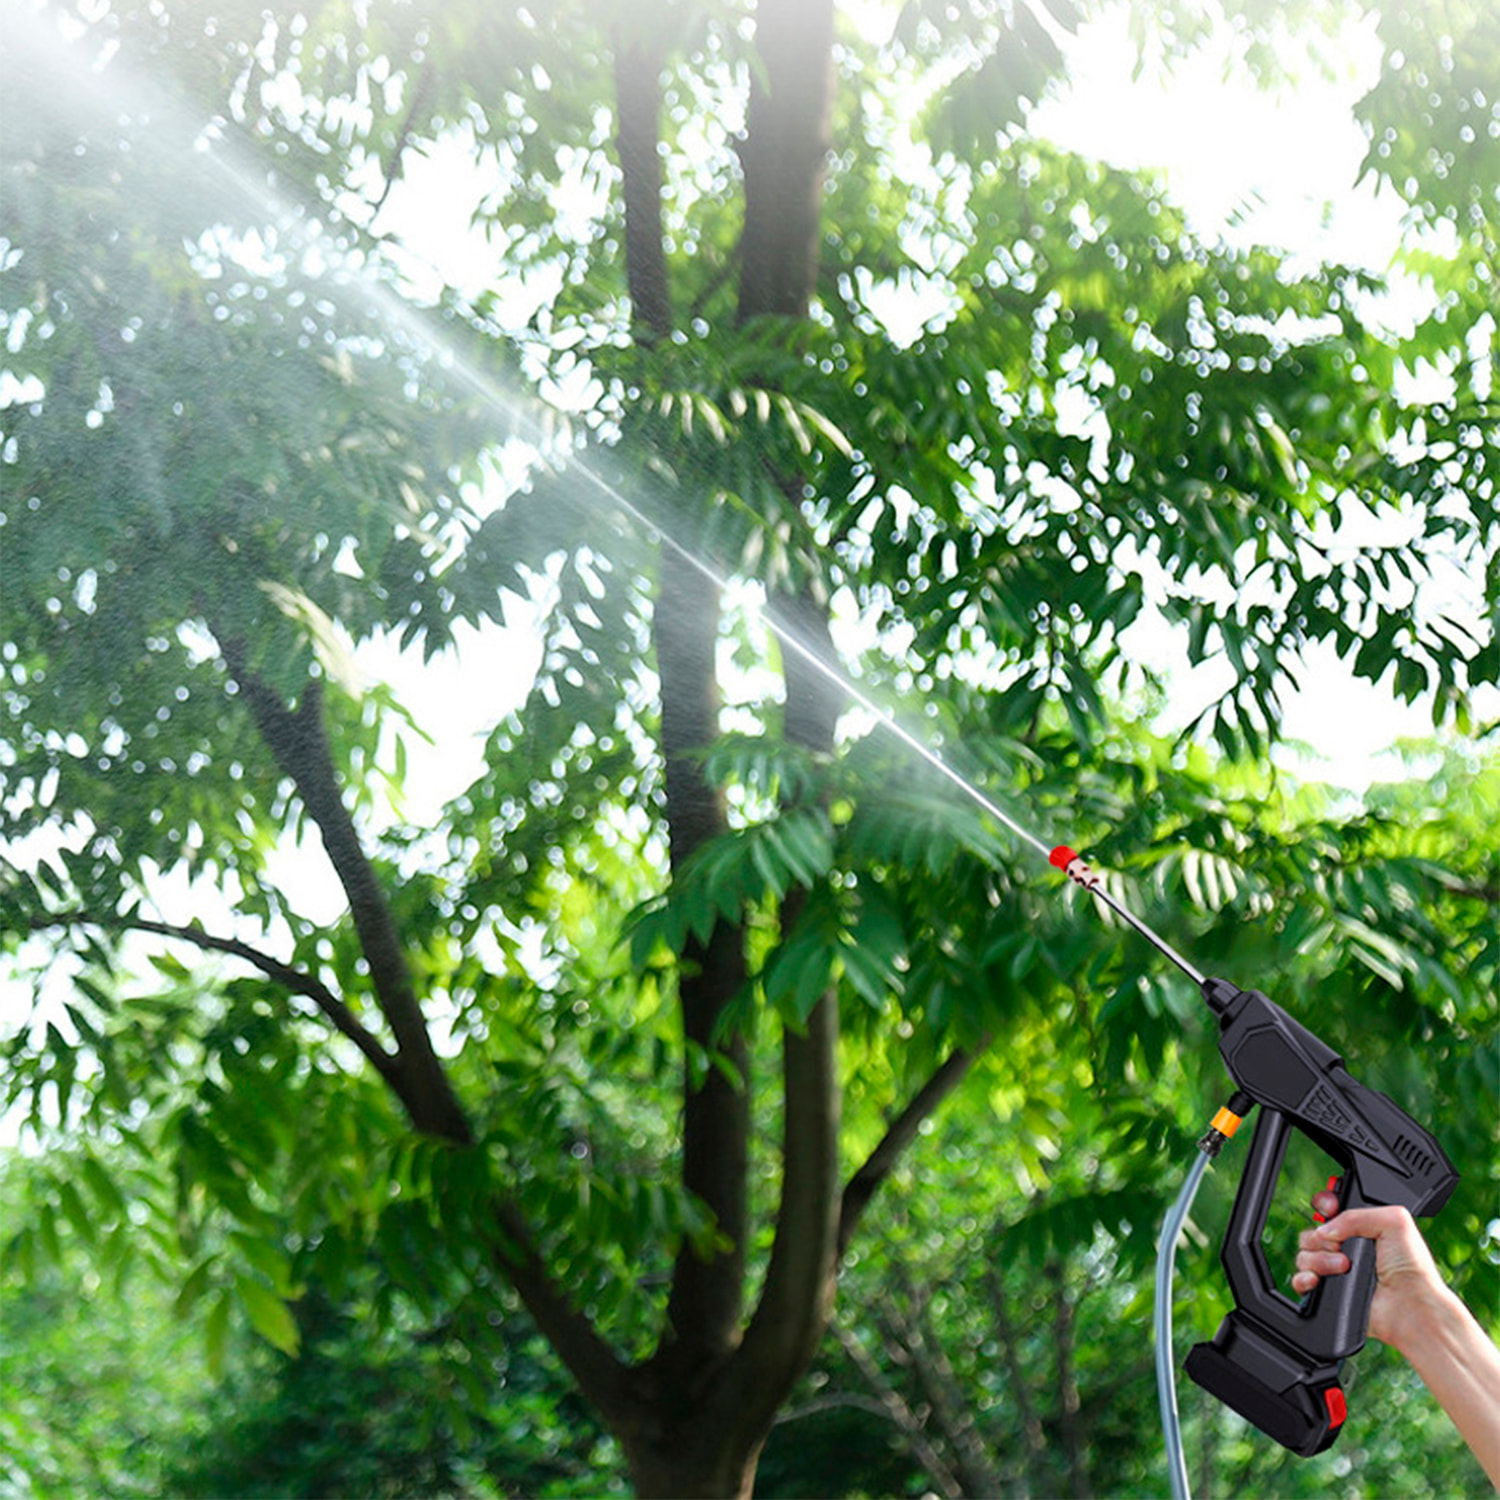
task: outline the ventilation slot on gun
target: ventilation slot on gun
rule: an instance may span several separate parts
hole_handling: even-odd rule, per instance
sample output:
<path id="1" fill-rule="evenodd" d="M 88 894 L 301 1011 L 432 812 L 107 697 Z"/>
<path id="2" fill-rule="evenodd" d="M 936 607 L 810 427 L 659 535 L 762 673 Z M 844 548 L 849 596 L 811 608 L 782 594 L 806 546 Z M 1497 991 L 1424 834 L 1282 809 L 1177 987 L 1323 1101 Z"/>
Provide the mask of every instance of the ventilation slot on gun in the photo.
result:
<path id="1" fill-rule="evenodd" d="M 1395 1155 L 1406 1164 L 1414 1175 L 1424 1177 L 1434 1172 L 1435 1164 L 1432 1157 L 1418 1145 L 1403 1134 L 1398 1137 L 1393 1148 Z"/>

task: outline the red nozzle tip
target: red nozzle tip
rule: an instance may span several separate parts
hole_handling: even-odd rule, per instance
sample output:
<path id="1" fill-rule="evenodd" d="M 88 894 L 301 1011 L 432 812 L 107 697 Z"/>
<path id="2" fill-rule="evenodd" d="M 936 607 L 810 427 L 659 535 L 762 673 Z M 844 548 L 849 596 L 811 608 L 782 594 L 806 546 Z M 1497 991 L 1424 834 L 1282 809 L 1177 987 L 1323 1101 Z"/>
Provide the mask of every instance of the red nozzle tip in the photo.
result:
<path id="1" fill-rule="evenodd" d="M 1066 871 L 1071 863 L 1079 858 L 1078 854 L 1072 849 L 1065 845 L 1057 845 L 1051 852 L 1049 856 L 1050 863 L 1061 870 Z"/>

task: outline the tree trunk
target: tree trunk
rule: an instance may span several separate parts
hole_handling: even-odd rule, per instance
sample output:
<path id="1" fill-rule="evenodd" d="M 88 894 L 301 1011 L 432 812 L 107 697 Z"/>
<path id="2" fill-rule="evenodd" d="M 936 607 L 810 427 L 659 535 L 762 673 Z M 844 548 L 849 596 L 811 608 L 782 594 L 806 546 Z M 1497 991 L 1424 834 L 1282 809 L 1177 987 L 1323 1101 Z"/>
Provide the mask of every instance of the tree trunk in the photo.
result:
<path id="1" fill-rule="evenodd" d="M 688 1430 L 674 1429 L 672 1435 L 653 1443 L 630 1444 L 626 1448 L 627 1464 L 633 1488 L 640 1500 L 751 1500 L 761 1443 L 748 1453 L 730 1453 L 718 1439 L 706 1439 L 690 1426 Z"/>
<path id="2" fill-rule="evenodd" d="M 1071 1494 L 1078 1500 L 1093 1500 L 1080 1414 L 1080 1398 L 1073 1362 L 1074 1345 L 1075 1305 L 1067 1289 L 1065 1269 L 1061 1262 L 1052 1261 L 1045 1268 L 1045 1274 L 1052 1288 L 1057 1365 L 1056 1371 L 1060 1434 L 1068 1468 Z"/>
<path id="3" fill-rule="evenodd" d="M 683 1068 L 683 1182 L 712 1212 L 730 1247 L 708 1261 L 686 1245 L 677 1259 L 669 1302 L 669 1344 L 662 1357 L 673 1362 L 677 1381 L 695 1381 L 704 1369 L 723 1359 L 738 1342 L 743 1311 L 749 1124 L 747 1088 L 748 1051 L 742 1035 L 718 1036 L 721 1018 L 744 984 L 743 930 L 738 923 L 721 923 L 705 945 L 693 941 L 684 953 L 678 984 L 686 1047 Z M 674 878 L 701 844 L 725 830 L 723 807 L 694 756 L 717 738 L 719 702 L 715 668 L 719 607 L 718 586 L 670 546 L 661 551 L 661 587 L 653 625 L 662 698 L 662 742 L 665 759 L 670 856 Z M 717 1051 L 729 1068 L 702 1062 Z"/>
<path id="4" fill-rule="evenodd" d="M 740 318 L 769 315 L 806 317 L 816 281 L 820 243 L 820 215 L 827 156 L 831 143 L 833 5 L 830 0 L 761 0 L 757 8 L 756 45 L 764 65 L 764 86 L 753 88 L 747 136 L 742 152 L 745 180 L 746 217 L 741 247 Z"/>
<path id="5" fill-rule="evenodd" d="M 788 1031 L 784 1045 L 785 1128 L 781 1198 L 763 1293 L 753 1316 L 745 1323 L 748 1154 L 748 1049 L 741 1037 L 724 1034 L 725 1013 L 745 984 L 744 935 L 738 924 L 720 923 L 708 942 L 685 951 L 678 982 L 685 1038 L 682 1183 L 709 1207 L 730 1247 L 706 1261 L 685 1246 L 674 1266 L 663 1345 L 639 1372 L 639 1405 L 615 1426 L 637 1493 L 650 1497 L 749 1497 L 760 1450 L 783 1401 L 818 1345 L 831 1307 L 840 1197 L 838 1169 L 837 998 L 824 996 L 801 1034 Z M 813 293 L 831 109 L 832 0 L 761 0 L 755 30 L 764 68 L 754 75 L 744 154 L 746 209 L 738 317 L 807 317 Z M 718 736 L 718 585 L 675 546 L 663 546 L 653 633 L 661 690 L 669 853 L 674 878 L 698 848 L 725 829 L 724 810 L 695 756 Z M 636 338 L 651 344 L 671 334 L 674 316 L 662 241 L 657 121 L 660 106 L 657 38 L 623 27 L 617 34 L 618 149 L 625 193 L 627 265 Z M 802 743 L 828 750 L 838 707 L 824 682 L 798 662 L 787 665 L 787 735 Z M 827 611 L 814 608 L 805 635 L 827 648 Z M 791 497 L 800 494 L 801 476 L 784 476 Z"/>

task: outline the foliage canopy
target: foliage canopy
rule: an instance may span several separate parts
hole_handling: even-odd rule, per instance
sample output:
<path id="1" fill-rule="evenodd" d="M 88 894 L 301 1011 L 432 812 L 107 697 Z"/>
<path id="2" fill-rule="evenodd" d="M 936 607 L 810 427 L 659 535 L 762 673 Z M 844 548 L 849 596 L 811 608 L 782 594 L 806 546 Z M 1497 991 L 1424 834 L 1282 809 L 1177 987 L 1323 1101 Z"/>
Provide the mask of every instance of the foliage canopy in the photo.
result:
<path id="1" fill-rule="evenodd" d="M 49 1148 L 10 1253 L 23 1270 L 60 1255 L 68 1228 L 116 1265 L 171 1270 L 220 1354 L 239 1315 L 287 1357 L 298 1351 L 313 1286 L 341 1296 L 380 1266 L 371 1305 L 391 1320 L 511 1289 L 620 1442 L 635 1485 L 650 1493 L 747 1493 L 774 1417 L 818 1348 L 859 1219 L 955 1088 L 997 1112 L 1006 1178 L 986 1232 L 1072 1277 L 1085 1244 L 1123 1265 L 1160 1215 L 1164 1145 L 1220 1088 L 1196 1004 L 1112 926 L 1089 926 L 1004 833 L 844 706 L 839 673 L 879 703 L 922 701 L 924 731 L 963 776 L 1097 849 L 1123 896 L 1213 970 L 1318 996 L 1317 1024 L 1478 1164 L 1495 1127 L 1494 760 L 1455 750 L 1440 771 L 1451 794 L 1341 816 L 1266 779 L 1284 692 L 1315 643 L 1462 732 L 1499 676 L 1494 402 L 1495 108 L 1481 81 L 1496 27 L 1484 6 L 1377 10 L 1388 66 L 1362 105 L 1375 170 L 1413 203 L 1406 264 L 1431 293 L 1412 329 L 1381 327 L 1374 273 L 1202 242 L 1154 182 L 1055 150 L 1025 129 L 1085 6 L 902 6 L 883 31 L 820 3 L 441 5 L 43 7 L 21 29 L 31 94 L 5 117 L 4 466 L 5 942 L 38 1003 L 7 1039 L 6 1103 Z M 541 656 L 524 706 L 505 704 L 497 651 L 464 655 L 466 696 L 492 703 L 480 772 L 429 819 L 401 818 L 419 722 L 361 668 L 382 642 L 442 655 L 529 614 Z M 470 160 L 494 276 L 425 297 L 397 212 L 403 176 L 445 153 Z M 1192 662 L 1218 661 L 1225 685 L 1177 744 L 1159 743 L 1136 710 L 1162 682 L 1131 631 L 1147 605 L 1182 627 Z M 1492 1193 L 1475 1169 L 1436 1234 L 1455 1276 L 1476 1257 Z M 1254 6 L 1226 7 L 1254 50 L 1279 25 Z M 1076 1426 L 1058 1438 L 1076 1486 L 1091 1460 Z M 1457 603 L 1438 584 L 1456 566 L 1476 588 Z M 1054 1482 L 1029 1435 L 1032 1483 Z"/>

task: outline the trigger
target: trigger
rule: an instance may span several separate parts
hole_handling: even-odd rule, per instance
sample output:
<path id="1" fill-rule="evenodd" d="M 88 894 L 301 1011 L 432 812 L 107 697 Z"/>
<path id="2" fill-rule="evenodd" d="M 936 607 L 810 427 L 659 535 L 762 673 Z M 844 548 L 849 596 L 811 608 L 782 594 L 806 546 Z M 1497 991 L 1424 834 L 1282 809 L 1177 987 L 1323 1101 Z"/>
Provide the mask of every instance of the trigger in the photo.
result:
<path id="1" fill-rule="evenodd" d="M 1342 1177 L 1336 1174 L 1329 1177 L 1327 1183 L 1327 1190 L 1341 1196 L 1342 1188 Z M 1325 1223 L 1329 1217 L 1314 1210 L 1313 1217 L 1314 1223 Z"/>

